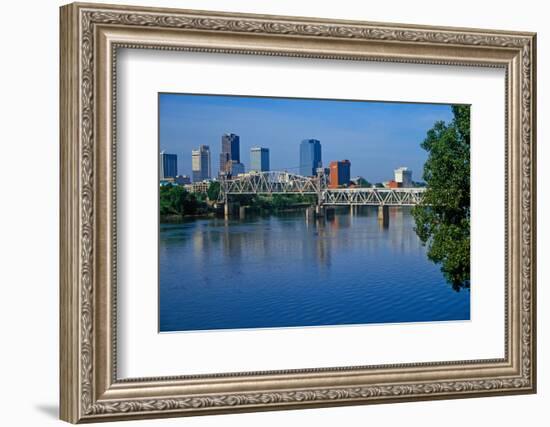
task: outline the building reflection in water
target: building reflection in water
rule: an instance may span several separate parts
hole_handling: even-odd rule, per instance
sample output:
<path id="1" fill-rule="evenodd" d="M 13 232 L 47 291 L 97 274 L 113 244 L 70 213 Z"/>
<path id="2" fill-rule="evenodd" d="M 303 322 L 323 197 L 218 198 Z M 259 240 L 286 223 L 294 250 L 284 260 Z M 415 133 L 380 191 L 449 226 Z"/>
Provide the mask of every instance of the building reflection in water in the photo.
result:
<path id="1" fill-rule="evenodd" d="M 358 206 L 351 209 L 347 207 L 337 208 L 333 214 L 323 218 L 313 218 L 300 212 L 277 215 L 259 216 L 252 216 L 242 219 L 203 219 L 186 222 L 182 235 L 177 236 L 184 241 L 188 240 L 191 245 L 186 251 L 186 256 L 191 256 L 200 268 L 208 269 L 217 264 L 235 268 L 242 265 L 253 264 L 268 266 L 276 259 L 287 256 L 290 262 L 296 262 L 296 256 L 304 263 L 330 270 L 333 253 L 343 254 L 347 251 L 362 251 L 366 257 L 376 255 L 381 246 L 389 247 L 394 253 L 425 252 L 414 231 L 414 221 L 408 207 L 390 207 L 385 220 L 380 217 L 377 207 Z M 172 239 L 161 239 L 161 252 L 164 246 L 171 244 Z"/>
<path id="2" fill-rule="evenodd" d="M 469 295 L 455 292 L 447 286 L 439 268 L 427 259 L 426 250 L 414 232 L 414 221 L 409 208 L 395 208 L 388 211 L 389 227 L 380 229 L 377 207 L 362 207 L 351 212 L 344 206 L 325 219 L 306 219 L 304 212 L 264 216 L 252 216 L 242 219 L 196 219 L 174 224 L 161 224 L 159 244 L 160 306 L 160 331 L 370 323 L 412 321 L 457 320 L 469 318 Z"/>
<path id="3" fill-rule="evenodd" d="M 389 207 L 387 222 L 381 219 L 376 207 L 363 207 L 347 208 L 337 208 L 334 214 L 322 219 L 309 217 L 300 212 L 281 215 L 259 216 L 251 216 L 245 219 L 201 219 L 186 223 L 183 232 L 184 241 L 189 238 L 192 243 L 185 255 L 193 257 L 194 261 L 204 269 L 213 263 L 222 263 L 228 266 L 254 262 L 268 265 L 273 258 L 278 258 L 287 254 L 300 254 L 304 262 L 311 262 L 320 266 L 330 267 L 332 251 L 362 250 L 367 254 L 374 254 L 383 242 L 399 253 L 425 251 L 414 231 L 414 221 L 408 207 Z M 173 244 L 173 239 L 168 238 L 161 241 L 161 252 L 166 245 Z M 343 232 L 351 228 L 353 232 Z"/>

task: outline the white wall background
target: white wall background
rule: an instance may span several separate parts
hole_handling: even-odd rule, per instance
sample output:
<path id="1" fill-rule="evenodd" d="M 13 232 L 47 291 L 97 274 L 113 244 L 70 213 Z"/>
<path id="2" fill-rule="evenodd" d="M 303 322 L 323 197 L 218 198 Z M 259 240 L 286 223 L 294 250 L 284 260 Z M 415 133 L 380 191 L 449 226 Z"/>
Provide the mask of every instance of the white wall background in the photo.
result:
<path id="1" fill-rule="evenodd" d="M 58 391 L 58 204 L 58 8 L 62 3 L 56 0 L 8 2 L 2 5 L 0 87 L 1 124 L 0 129 L 0 287 L 0 325 L 2 348 L 0 355 L 0 421 L 2 425 L 44 426 L 62 424 L 57 419 Z M 549 279 L 550 269 L 544 259 L 550 257 L 549 228 L 550 209 L 549 174 L 542 166 L 550 161 L 550 151 L 544 143 L 549 138 L 550 126 L 542 118 L 550 116 L 550 101 L 546 76 L 550 75 L 550 35 L 544 3 L 535 0 L 482 2 L 469 0 L 457 2 L 396 0 L 389 2 L 279 0 L 275 1 L 221 0 L 142 1 L 132 0 L 133 4 L 173 7 L 363 20 L 533 31 L 538 32 L 538 162 L 539 166 L 538 179 L 538 244 L 539 256 L 538 283 L 539 319 L 538 324 L 539 394 L 533 395 L 291 411 L 130 422 L 123 425 L 251 426 L 308 425 L 397 425 L 404 422 L 414 426 L 522 425 L 537 426 L 547 425 L 550 381 L 549 371 L 550 337 L 546 334 L 550 319 L 550 293 L 545 286 Z"/>

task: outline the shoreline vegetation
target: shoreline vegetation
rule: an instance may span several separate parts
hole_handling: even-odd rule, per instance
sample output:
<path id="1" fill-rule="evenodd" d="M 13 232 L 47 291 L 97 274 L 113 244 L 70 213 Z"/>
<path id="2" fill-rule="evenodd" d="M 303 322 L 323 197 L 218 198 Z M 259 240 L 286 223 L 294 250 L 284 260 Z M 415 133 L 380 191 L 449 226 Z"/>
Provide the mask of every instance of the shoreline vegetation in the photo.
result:
<path id="1" fill-rule="evenodd" d="M 160 222 L 171 222 L 189 218 L 209 218 L 217 216 L 223 213 L 216 205 L 219 189 L 219 183 L 212 182 L 206 193 L 191 192 L 180 186 L 170 184 L 160 187 Z M 316 196 L 312 195 L 276 194 L 271 196 L 257 195 L 248 195 L 234 196 L 234 200 L 247 208 L 247 212 L 259 214 L 280 213 L 301 210 L 316 204 Z"/>

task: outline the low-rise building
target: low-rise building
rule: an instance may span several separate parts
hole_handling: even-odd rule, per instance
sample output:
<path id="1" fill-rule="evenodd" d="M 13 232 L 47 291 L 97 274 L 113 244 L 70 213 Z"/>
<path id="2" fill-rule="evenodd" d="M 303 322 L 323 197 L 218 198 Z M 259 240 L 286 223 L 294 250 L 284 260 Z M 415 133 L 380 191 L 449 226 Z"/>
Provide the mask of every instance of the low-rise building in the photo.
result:
<path id="1" fill-rule="evenodd" d="M 207 192 L 211 182 L 204 180 L 206 181 L 194 182 L 190 185 L 190 189 L 189 191 L 193 193 L 205 193 Z"/>
<path id="2" fill-rule="evenodd" d="M 165 177 L 167 178 L 160 179 L 159 182 L 160 186 L 173 185 L 175 184 L 175 178 L 171 177 Z"/>
<path id="3" fill-rule="evenodd" d="M 189 184 L 191 183 L 191 179 L 190 176 L 186 175 L 178 175 L 175 179 L 175 183 L 179 185 L 184 185 Z"/>

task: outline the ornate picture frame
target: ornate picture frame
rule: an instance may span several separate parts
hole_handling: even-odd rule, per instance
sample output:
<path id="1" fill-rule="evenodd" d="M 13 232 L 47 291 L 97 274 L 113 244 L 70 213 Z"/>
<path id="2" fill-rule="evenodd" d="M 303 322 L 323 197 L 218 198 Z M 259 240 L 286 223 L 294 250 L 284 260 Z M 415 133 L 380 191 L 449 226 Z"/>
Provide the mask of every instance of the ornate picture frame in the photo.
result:
<path id="1" fill-rule="evenodd" d="M 60 418 L 71 423 L 299 408 L 530 393 L 536 392 L 536 115 L 536 35 L 531 33 L 360 22 L 76 3 L 61 7 L 60 120 L 61 149 L 60 256 Z M 505 69 L 506 201 L 505 223 L 506 257 L 505 357 L 501 359 L 310 369 L 119 380 L 117 376 L 116 292 L 117 252 L 116 219 L 116 64 L 118 48 L 145 49 L 407 63 L 494 67 Z"/>

